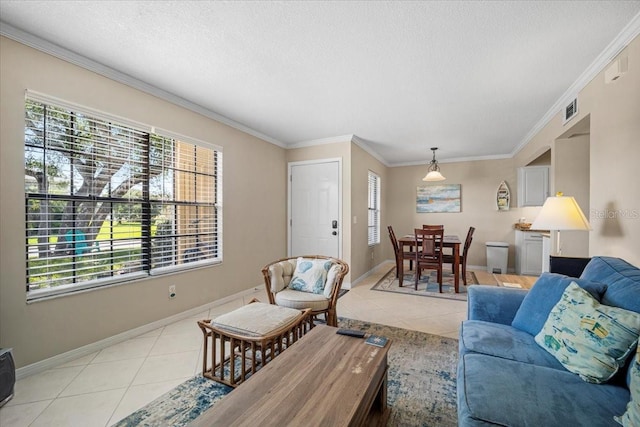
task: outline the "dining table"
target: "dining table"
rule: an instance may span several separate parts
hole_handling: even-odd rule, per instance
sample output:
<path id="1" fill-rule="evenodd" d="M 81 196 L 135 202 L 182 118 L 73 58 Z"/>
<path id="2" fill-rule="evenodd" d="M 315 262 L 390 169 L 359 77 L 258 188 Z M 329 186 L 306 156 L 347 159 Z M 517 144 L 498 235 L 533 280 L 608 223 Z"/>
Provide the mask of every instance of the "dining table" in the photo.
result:
<path id="1" fill-rule="evenodd" d="M 461 241 L 458 235 L 443 235 L 443 248 L 451 248 L 454 261 L 453 265 L 454 275 L 454 287 L 455 293 L 459 293 L 459 288 L 460 276 L 459 272 L 460 262 L 460 251 Z M 409 256 L 405 257 L 405 247 L 409 247 L 409 251 L 406 253 L 413 253 L 413 247 L 417 247 L 415 235 L 406 235 L 398 239 L 400 261 L 398 278 L 399 282 L 399 286 L 402 286 L 404 271 L 404 260 L 406 259 L 411 261 L 413 258 Z"/>

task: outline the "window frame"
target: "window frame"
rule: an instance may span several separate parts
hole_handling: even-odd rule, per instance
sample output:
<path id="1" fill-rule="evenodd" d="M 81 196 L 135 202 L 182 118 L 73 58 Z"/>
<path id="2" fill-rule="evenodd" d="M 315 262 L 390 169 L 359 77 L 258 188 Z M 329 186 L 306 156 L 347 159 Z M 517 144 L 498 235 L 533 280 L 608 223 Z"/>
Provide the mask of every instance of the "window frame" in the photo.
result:
<path id="1" fill-rule="evenodd" d="M 368 189 L 367 193 L 368 202 L 367 207 L 368 213 L 367 217 L 368 221 L 367 226 L 368 246 L 372 246 L 380 244 L 380 227 L 381 207 L 380 209 L 381 201 L 381 180 L 379 175 L 374 172 L 369 170 L 368 173 Z"/>
<path id="2" fill-rule="evenodd" d="M 25 118 L 23 148 L 25 155 L 25 170 L 29 154 L 40 158 L 43 186 L 28 191 L 30 175 L 25 172 L 24 192 L 25 202 L 25 278 L 27 302 L 75 293 L 185 270 L 221 264 L 223 260 L 222 213 L 223 152 L 221 147 L 213 144 L 159 129 L 34 92 L 26 91 L 23 114 Z M 107 150 L 111 145 L 111 126 L 144 136 L 142 146 L 139 140 L 124 150 L 146 149 L 146 155 L 139 156 L 142 173 L 138 174 L 141 196 L 133 197 L 128 193 L 120 197 L 112 197 L 110 183 L 108 193 L 104 194 L 105 189 L 98 186 L 97 194 L 78 194 L 73 176 L 76 166 L 68 152 L 69 147 L 76 148 L 84 134 L 73 128 L 65 141 L 65 147 L 49 146 L 47 140 L 53 131 L 46 126 L 46 108 L 42 109 L 41 143 L 37 142 L 38 137 L 29 126 L 31 122 L 28 117 L 30 102 L 56 109 L 68 114 L 71 121 L 85 119 L 101 124 L 108 123 L 107 137 L 99 138 L 96 133 L 91 133 L 90 144 L 93 150 Z M 197 206 L 195 217 L 190 214 L 174 216 L 173 220 L 171 241 L 173 257 L 170 265 L 158 266 L 157 249 L 153 247 L 154 241 L 161 239 L 151 233 L 159 217 L 151 213 L 151 205 L 172 206 L 176 212 L 179 205 L 203 206 L 202 210 L 207 219 L 195 234 L 190 230 L 187 235 L 176 234 L 177 221 L 185 222 L 201 222 Z M 88 237 L 80 237 L 86 229 L 78 225 L 75 208 L 83 203 L 93 208 L 106 204 L 109 214 L 105 219 L 92 223 L 93 233 L 98 233 L 97 229 L 102 229 L 106 221 L 110 221 L 109 227 L 111 234 L 106 247 L 111 250 L 104 256 L 107 278 L 98 273 L 89 273 L 84 277 L 82 270 L 87 268 L 89 257 L 76 264 L 76 259 L 94 251 L 92 246 L 85 250 L 90 241 Z M 177 200 L 173 189 L 172 200 L 166 200 L 164 194 L 159 198 L 150 194 L 149 188 L 155 175 L 149 173 L 150 168 L 156 167 L 150 153 L 154 137 L 171 141 L 172 152 L 166 151 L 163 144 L 160 156 L 172 156 L 174 173 L 170 177 L 171 185 L 175 188 L 182 174 L 192 174 L 193 201 Z M 137 263 L 136 270 L 122 274 L 116 269 L 120 262 L 114 248 L 113 230 L 117 205 L 132 207 L 140 205 L 140 237 L 127 238 L 133 245 L 128 255 Z M 49 186 L 47 150 L 69 162 L 67 167 L 71 174 L 66 176 L 69 193 L 57 194 Z M 61 221 L 68 222 L 71 240 L 66 236 L 66 255 L 57 255 L 59 242 L 52 243 L 52 238 L 60 235 L 60 230 L 65 230 L 61 224 L 54 231 L 52 216 L 49 206 L 50 200 L 58 200 L 64 210 Z M 46 287 L 41 288 L 29 276 L 40 269 L 48 273 L 40 273 L 43 278 L 62 265 L 69 265 L 70 274 L 57 279 L 59 284 L 51 286 L 49 279 L 42 279 Z M 40 267 L 35 267 L 30 254 L 33 250 L 33 229 L 28 221 L 34 218 L 38 221 L 47 221 L 44 225 L 40 223 L 39 227 L 45 227 L 42 234 L 37 227 L 37 236 L 44 239 L 36 241 L 36 259 L 41 261 L 39 246 L 46 245 L 46 258 Z M 175 151 L 178 146 L 194 149 L 191 164 L 192 172 L 178 171 L 180 167 L 176 162 Z M 194 237 L 196 242 L 207 242 L 195 246 L 198 251 L 198 260 L 191 263 L 184 257 Z M 202 172 L 202 166 L 198 166 L 198 150 L 203 150 L 206 159 L 211 159 L 210 172 Z M 45 211 L 40 208 L 34 213 L 28 209 L 34 199 L 40 204 L 47 199 Z M 125 179 L 132 179 L 134 166 L 130 157 L 125 161 L 129 175 L 125 175 Z M 195 187 L 195 183 L 202 175 L 205 186 L 201 197 Z M 96 235 L 90 243 L 97 247 L 99 253 L 101 246 Z M 117 170 L 107 175 L 110 181 L 121 170 Z M 70 258 L 72 263 L 66 263 L 61 258 Z M 70 222 L 67 215 L 69 208 L 72 212 Z M 160 176 L 165 180 L 164 171 Z M 203 202 L 197 198 L 209 200 Z M 92 188 L 89 192 L 97 192 Z M 120 141 L 115 137 L 116 144 Z"/>

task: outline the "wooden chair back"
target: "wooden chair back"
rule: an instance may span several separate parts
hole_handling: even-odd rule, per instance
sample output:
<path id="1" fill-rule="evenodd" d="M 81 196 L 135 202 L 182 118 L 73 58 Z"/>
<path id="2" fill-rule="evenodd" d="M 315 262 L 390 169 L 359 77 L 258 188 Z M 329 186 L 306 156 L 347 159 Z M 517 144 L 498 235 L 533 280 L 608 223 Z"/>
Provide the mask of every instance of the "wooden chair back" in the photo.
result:
<path id="1" fill-rule="evenodd" d="M 391 242 L 395 253 L 397 254 L 399 250 L 398 242 L 393 229 L 390 225 L 386 228 L 388 228 L 388 231 Z"/>
<path id="2" fill-rule="evenodd" d="M 472 242 L 473 236 L 475 229 L 475 227 L 470 227 L 467 234 L 464 245 L 463 250 L 462 257 L 466 260 L 468 250 Z"/>
<path id="3" fill-rule="evenodd" d="M 442 253 L 444 229 L 415 229 L 414 233 L 417 244 L 416 261 L 422 264 L 427 264 L 431 265 L 438 264 L 441 266 L 442 262 Z"/>
<path id="4" fill-rule="evenodd" d="M 435 225 L 423 224 L 422 228 L 424 229 L 443 230 L 444 230 L 444 225 L 440 224 Z"/>

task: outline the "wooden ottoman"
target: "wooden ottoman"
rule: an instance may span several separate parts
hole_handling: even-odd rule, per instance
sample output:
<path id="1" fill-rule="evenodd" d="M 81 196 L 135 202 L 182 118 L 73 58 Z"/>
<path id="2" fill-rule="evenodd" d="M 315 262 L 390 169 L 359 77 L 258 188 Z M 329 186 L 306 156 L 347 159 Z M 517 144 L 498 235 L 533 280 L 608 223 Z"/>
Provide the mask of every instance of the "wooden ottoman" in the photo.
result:
<path id="1" fill-rule="evenodd" d="M 256 298 L 247 305 L 220 316 L 213 320 L 208 319 L 197 322 L 204 335 L 203 372 L 204 377 L 235 387 L 299 339 L 313 327 L 311 309 L 298 310 L 259 302 Z"/>

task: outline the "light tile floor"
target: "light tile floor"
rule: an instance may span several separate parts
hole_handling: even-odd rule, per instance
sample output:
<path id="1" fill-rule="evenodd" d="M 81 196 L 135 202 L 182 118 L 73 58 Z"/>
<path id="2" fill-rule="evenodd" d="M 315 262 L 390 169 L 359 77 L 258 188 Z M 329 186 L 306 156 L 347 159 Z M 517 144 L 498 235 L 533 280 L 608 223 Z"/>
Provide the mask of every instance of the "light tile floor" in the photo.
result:
<path id="1" fill-rule="evenodd" d="M 215 317 L 246 304 L 255 296 L 262 301 L 267 301 L 263 288 L 256 288 L 253 294 L 237 298 L 233 301 L 118 344 L 36 375 L 20 379 L 15 386 L 15 397 L 0 410 L 0 427 L 38 426 L 101 427 L 110 426 L 201 371 L 202 345 L 202 334 L 195 321 Z M 369 290 L 393 266 L 390 262 L 387 268 L 381 268 L 354 287 L 338 301 L 338 316 L 345 317 L 456 338 L 461 321 L 466 318 L 467 302 L 463 301 L 429 298 Z"/>

